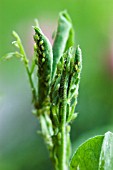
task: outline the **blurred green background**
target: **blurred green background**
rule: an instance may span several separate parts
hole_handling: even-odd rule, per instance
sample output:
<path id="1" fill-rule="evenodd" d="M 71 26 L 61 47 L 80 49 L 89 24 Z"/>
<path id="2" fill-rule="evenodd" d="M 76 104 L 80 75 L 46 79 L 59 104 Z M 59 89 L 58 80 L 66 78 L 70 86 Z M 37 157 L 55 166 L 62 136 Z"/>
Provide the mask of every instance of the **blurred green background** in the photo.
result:
<path id="1" fill-rule="evenodd" d="M 0 56 L 15 50 L 14 49 L 11 44 L 13 39 L 11 33 L 13 29 L 18 32 L 22 40 L 29 57 L 32 57 L 33 45 L 33 30 L 32 25 L 34 25 L 34 18 L 38 18 L 39 21 L 46 35 L 50 38 L 50 34 L 56 29 L 58 14 L 61 10 L 67 9 L 72 19 L 76 35 L 76 44 L 79 44 L 82 49 L 83 57 L 83 68 L 81 78 L 80 91 L 76 110 L 79 114 L 78 118 L 73 123 L 71 137 L 74 151 L 78 145 L 89 137 L 99 134 L 104 134 L 107 130 L 113 131 L 113 0 L 54 0 L 56 1 L 48 0 L 16 0 L 18 1 L 10 0 L 0 0 Z M 41 169 L 39 170 L 52 169 L 52 166 L 50 162 L 47 150 L 41 137 L 36 132 L 39 128 L 38 120 L 31 114 L 32 105 L 31 104 L 31 93 L 26 73 L 23 64 L 16 59 L 12 59 L 11 61 L 0 63 L 0 170 L 34 170 Z"/>

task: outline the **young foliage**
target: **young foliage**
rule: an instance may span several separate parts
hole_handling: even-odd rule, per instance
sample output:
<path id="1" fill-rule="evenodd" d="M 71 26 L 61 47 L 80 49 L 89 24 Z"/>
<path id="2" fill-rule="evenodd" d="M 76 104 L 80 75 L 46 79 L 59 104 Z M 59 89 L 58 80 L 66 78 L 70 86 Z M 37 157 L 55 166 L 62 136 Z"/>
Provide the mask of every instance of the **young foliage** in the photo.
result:
<path id="1" fill-rule="evenodd" d="M 74 45 L 74 32 L 72 26 L 71 20 L 67 12 L 65 11 L 64 11 L 60 13 L 59 16 L 57 31 L 54 42 L 53 47 L 53 66 L 52 77 L 54 77 L 56 72 L 57 65 L 61 57 L 66 50 L 70 47 Z"/>
<path id="2" fill-rule="evenodd" d="M 38 66 L 38 90 L 39 88 L 38 93 L 38 109 L 46 106 L 47 104 L 45 103 L 49 102 L 49 98 L 48 94 L 49 95 L 51 79 L 52 71 L 53 58 L 52 47 L 49 41 L 44 35 L 39 27 L 34 27 L 35 32 L 34 39 L 36 43 L 35 45 L 36 57 L 36 63 Z"/>
<path id="3" fill-rule="evenodd" d="M 15 56 L 21 59 L 24 63 L 29 80 L 32 92 L 33 99 L 34 111 L 33 112 L 38 119 L 40 123 L 40 133 L 43 137 L 48 149 L 50 153 L 50 157 L 53 163 L 55 170 L 69 170 L 69 162 L 71 154 L 70 127 L 73 120 L 77 117 L 77 113 L 75 113 L 75 108 L 77 104 L 78 91 L 79 91 L 80 76 L 82 68 L 82 55 L 80 47 L 78 45 L 75 49 L 74 42 L 74 32 L 71 20 L 67 12 L 64 11 L 59 14 L 59 17 L 57 31 L 54 42 L 53 47 L 51 45 L 49 41 L 42 31 L 37 21 L 36 22 L 36 26 L 33 27 L 35 32 L 34 39 L 35 43 L 34 46 L 34 56 L 32 60 L 32 64 L 30 65 L 21 41 L 17 33 L 13 31 L 13 35 L 16 40 L 12 43 L 18 50 L 15 52 L 9 53 L 1 59 L 9 59 Z M 73 157 L 71 161 L 70 168 L 72 170 L 97 170 L 109 170 L 113 169 L 113 150 L 113 137 L 112 133 L 106 133 L 105 136 L 98 136 L 89 140 L 79 147 Z M 37 76 L 35 73 L 35 68 L 37 68 Z M 33 75 L 35 79 L 34 82 Z M 34 84 L 37 82 L 37 85 Z"/>

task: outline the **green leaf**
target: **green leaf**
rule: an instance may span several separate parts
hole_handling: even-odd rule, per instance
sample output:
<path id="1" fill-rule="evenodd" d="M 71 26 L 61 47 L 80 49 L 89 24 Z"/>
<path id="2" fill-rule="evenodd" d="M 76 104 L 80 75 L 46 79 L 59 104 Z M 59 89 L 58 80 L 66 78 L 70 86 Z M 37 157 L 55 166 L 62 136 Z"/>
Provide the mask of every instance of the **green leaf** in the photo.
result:
<path id="1" fill-rule="evenodd" d="M 34 40 L 36 44 L 35 43 L 36 57 L 36 63 L 38 67 L 38 104 L 37 108 L 42 108 L 45 104 L 45 106 L 48 105 L 49 101 L 49 92 L 51 81 L 52 71 L 53 55 L 52 51 L 52 47 L 49 41 L 45 35 L 43 33 L 39 27 L 35 26 L 34 29 L 35 31 Z"/>
<path id="2" fill-rule="evenodd" d="M 69 34 L 68 39 L 66 43 L 65 51 L 67 51 L 69 48 L 70 47 L 74 45 L 74 38 L 75 36 L 73 27 L 71 27 Z M 70 21 L 71 21 L 71 20 L 70 19 Z"/>
<path id="3" fill-rule="evenodd" d="M 71 20 L 67 12 L 65 11 L 64 11 L 60 13 L 59 18 L 57 31 L 55 39 L 53 46 L 53 67 L 52 76 L 54 77 L 56 70 L 57 64 L 59 61 L 64 52 L 71 46 L 74 44 L 74 40 L 73 35 L 74 35 L 72 29 L 72 25 Z"/>
<path id="4" fill-rule="evenodd" d="M 71 161 L 70 168 L 70 170 L 98 170 L 98 166 L 99 158 L 101 150 L 101 148 L 104 136 L 97 136 L 95 137 L 90 139 L 81 145 L 75 153 Z"/>
<path id="5" fill-rule="evenodd" d="M 109 132 L 108 132 L 103 136 L 97 136 L 88 140 L 79 147 L 72 158 L 70 165 L 70 170 L 113 170 L 113 133 Z"/>
<path id="6" fill-rule="evenodd" d="M 99 170 L 113 170 L 113 133 L 109 132 L 105 134 L 104 140 L 102 146 L 100 157 L 99 164 Z"/>

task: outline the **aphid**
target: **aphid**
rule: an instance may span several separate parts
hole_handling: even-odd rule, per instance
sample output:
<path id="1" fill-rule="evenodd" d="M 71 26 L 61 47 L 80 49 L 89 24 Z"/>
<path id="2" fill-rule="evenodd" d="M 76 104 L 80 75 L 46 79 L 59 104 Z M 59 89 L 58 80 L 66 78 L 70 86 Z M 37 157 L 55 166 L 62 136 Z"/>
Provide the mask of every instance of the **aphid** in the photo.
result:
<path id="1" fill-rule="evenodd" d="M 81 62 L 78 62 L 78 66 L 82 65 L 81 64 Z"/>
<path id="2" fill-rule="evenodd" d="M 44 63 L 45 62 L 45 58 L 42 58 L 42 62 Z"/>
<path id="3" fill-rule="evenodd" d="M 39 45 L 42 45 L 43 44 L 43 40 L 42 39 L 39 43 Z"/>
<path id="4" fill-rule="evenodd" d="M 42 53 L 42 55 L 45 59 L 45 53 Z"/>
<path id="5" fill-rule="evenodd" d="M 61 137 L 61 132 L 58 132 L 57 136 L 58 140 L 60 140 L 62 136 Z"/>
<path id="6" fill-rule="evenodd" d="M 41 55 L 42 54 L 41 50 L 38 50 L 39 54 Z"/>
<path id="7" fill-rule="evenodd" d="M 76 63 L 75 68 L 75 70 L 78 70 L 78 65 Z"/>
<path id="8" fill-rule="evenodd" d="M 34 36 L 34 40 L 36 41 L 39 40 L 39 37 L 36 33 Z"/>
<path id="9" fill-rule="evenodd" d="M 41 49 L 44 50 L 44 46 L 42 45 L 41 44 Z"/>
<path id="10" fill-rule="evenodd" d="M 37 51 L 37 46 L 35 42 L 34 47 L 34 51 Z"/>
<path id="11" fill-rule="evenodd" d="M 67 125 L 66 129 L 68 133 L 71 131 L 71 126 L 69 125 Z"/>

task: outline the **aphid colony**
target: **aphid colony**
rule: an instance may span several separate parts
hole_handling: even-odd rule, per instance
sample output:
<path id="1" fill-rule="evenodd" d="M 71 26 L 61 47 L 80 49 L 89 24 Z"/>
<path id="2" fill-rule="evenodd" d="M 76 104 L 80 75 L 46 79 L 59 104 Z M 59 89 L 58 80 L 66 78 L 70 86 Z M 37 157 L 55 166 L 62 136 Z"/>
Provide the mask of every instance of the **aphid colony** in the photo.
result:
<path id="1" fill-rule="evenodd" d="M 36 54 L 43 57 L 42 60 L 43 63 L 45 60 L 45 56 L 44 49 L 45 51 L 44 45 L 44 41 L 40 39 L 42 39 L 41 35 L 36 34 L 35 36 L 34 34 L 34 39 L 36 43 L 34 46 L 35 51 L 39 54 Z"/>
<path id="2" fill-rule="evenodd" d="M 39 89 L 38 93 L 38 97 L 39 107 L 42 108 L 45 104 L 46 106 L 45 102 L 46 104 L 49 100 L 49 97 L 48 97 L 51 80 L 52 68 L 53 57 L 52 50 L 52 49 L 51 45 L 49 41 L 42 32 L 39 28 L 35 27 L 34 30 L 35 28 L 35 34 L 34 36 L 35 44 L 34 48 L 36 53 L 36 63 L 38 66 L 38 71 L 37 69 L 38 77 L 38 89 Z"/>

